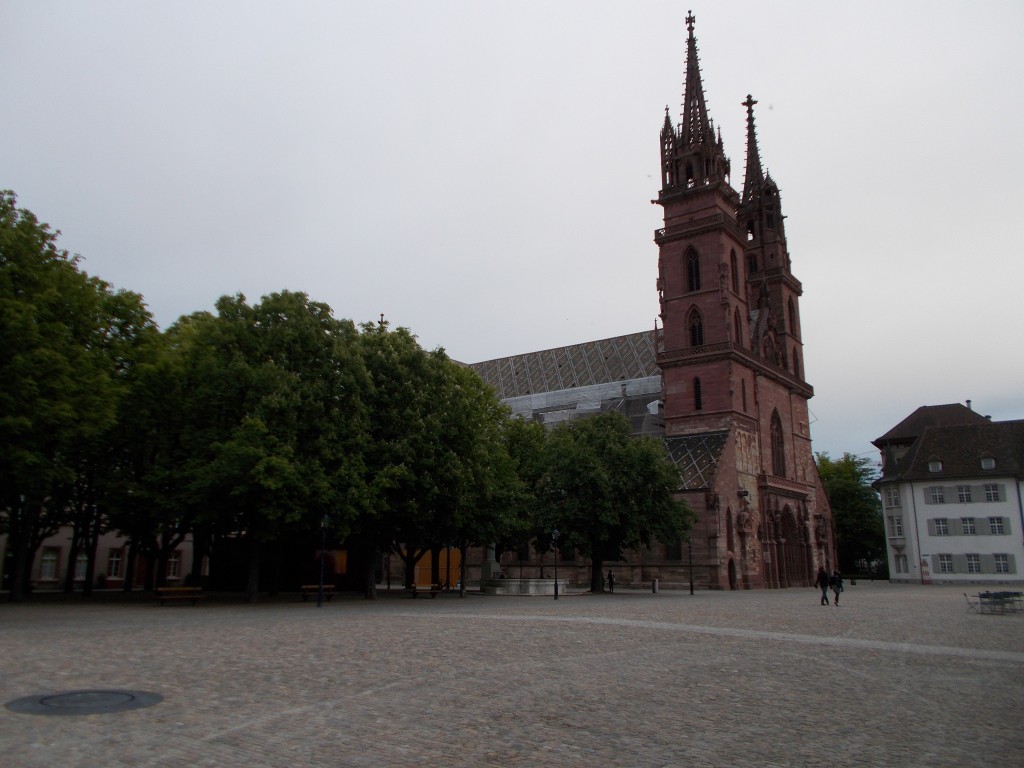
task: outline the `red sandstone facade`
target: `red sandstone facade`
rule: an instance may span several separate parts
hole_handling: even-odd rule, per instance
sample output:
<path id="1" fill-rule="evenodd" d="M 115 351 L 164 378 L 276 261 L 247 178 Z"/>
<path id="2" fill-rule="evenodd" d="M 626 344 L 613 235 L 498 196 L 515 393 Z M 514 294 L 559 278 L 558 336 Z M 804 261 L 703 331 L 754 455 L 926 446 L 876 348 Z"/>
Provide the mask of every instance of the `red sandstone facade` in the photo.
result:
<path id="1" fill-rule="evenodd" d="M 830 511 L 813 461 L 807 403 L 814 391 L 804 378 L 799 306 L 802 287 L 791 271 L 777 184 L 762 172 L 755 131 L 752 98 L 747 96 L 747 164 L 742 195 L 730 186 L 730 163 L 706 110 L 693 29 L 694 18 L 689 15 L 684 105 L 678 128 L 666 114 L 661 134 L 662 188 L 656 201 L 664 209 L 664 227 L 654 234 L 659 248 L 658 286 L 662 327 L 658 339 L 657 360 L 663 376 L 664 427 L 666 443 L 682 445 L 689 456 L 699 456 L 698 439 L 713 469 L 684 484 L 683 497 L 700 516 L 692 536 L 694 567 L 711 588 L 763 588 L 810 585 L 819 566 L 834 567 L 834 536 Z"/>

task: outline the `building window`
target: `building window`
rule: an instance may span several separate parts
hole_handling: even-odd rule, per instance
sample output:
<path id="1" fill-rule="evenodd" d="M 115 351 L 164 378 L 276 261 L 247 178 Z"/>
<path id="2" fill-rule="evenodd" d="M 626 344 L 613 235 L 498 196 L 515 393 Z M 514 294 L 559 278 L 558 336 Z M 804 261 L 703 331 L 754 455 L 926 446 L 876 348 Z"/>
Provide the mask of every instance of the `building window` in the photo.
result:
<path id="1" fill-rule="evenodd" d="M 737 345 L 742 346 L 743 342 L 742 333 L 742 327 L 740 314 L 738 309 L 735 309 L 733 321 L 734 327 L 734 339 Z"/>
<path id="2" fill-rule="evenodd" d="M 734 249 L 731 249 L 730 254 L 731 279 L 733 292 L 737 294 L 739 293 L 739 278 L 736 253 Z"/>
<path id="3" fill-rule="evenodd" d="M 747 256 L 747 268 L 748 274 L 753 274 L 758 272 L 758 261 L 756 253 L 749 253 Z"/>
<path id="4" fill-rule="evenodd" d="M 994 554 L 995 572 L 999 574 L 1006 574 L 1010 573 L 1009 566 L 1009 559 L 1007 554 Z"/>
<path id="5" fill-rule="evenodd" d="M 701 316 L 698 310 L 696 308 L 691 312 L 689 321 L 690 337 L 690 342 L 692 347 L 703 346 L 704 342 L 703 325 Z"/>
<path id="6" fill-rule="evenodd" d="M 742 407 L 745 414 L 747 411 L 747 394 L 746 381 L 744 378 L 741 382 Z"/>
<path id="7" fill-rule="evenodd" d="M 800 370 L 800 366 L 797 349 L 795 346 L 793 349 L 793 374 L 799 379 L 801 375 Z"/>
<path id="8" fill-rule="evenodd" d="M 958 503 L 971 503 L 971 489 L 969 485 L 957 485 Z"/>
<path id="9" fill-rule="evenodd" d="M 999 517 L 988 517 L 990 533 L 994 535 L 1001 535 L 1005 534 L 1005 527 L 1003 518 Z"/>
<path id="10" fill-rule="evenodd" d="M 980 462 L 982 470 L 991 470 L 995 468 L 995 458 L 988 456 L 982 457 Z"/>
<path id="11" fill-rule="evenodd" d="M 107 576 L 113 578 L 122 578 L 122 559 L 123 553 L 122 549 L 112 549 L 109 550 L 108 561 Z"/>
<path id="12" fill-rule="evenodd" d="M 945 518 L 937 518 L 934 520 L 935 526 L 935 535 L 940 536 L 949 535 L 948 520 Z"/>
<path id="13" fill-rule="evenodd" d="M 907 555 L 899 554 L 894 556 L 895 573 L 909 573 Z"/>
<path id="14" fill-rule="evenodd" d="M 980 554 L 967 554 L 965 555 L 967 567 L 967 572 L 973 574 L 981 573 L 981 569 Z"/>
<path id="15" fill-rule="evenodd" d="M 932 487 L 930 490 L 930 499 L 932 504 L 944 504 L 944 491 L 942 487 Z"/>
<path id="16" fill-rule="evenodd" d="M 691 292 L 701 290 L 701 284 L 700 261 L 698 254 L 692 249 L 688 249 L 686 253 L 687 285 L 687 290 Z"/>
<path id="17" fill-rule="evenodd" d="M 88 565 L 89 559 L 87 554 L 83 553 L 79 553 L 76 557 L 74 571 L 74 581 L 84 581 L 87 576 Z"/>
<path id="18" fill-rule="evenodd" d="M 170 579 L 177 579 L 181 577 L 181 558 L 180 551 L 176 550 L 168 555 L 166 576 Z"/>
<path id="19" fill-rule="evenodd" d="M 678 561 L 682 560 L 682 541 L 680 540 L 673 543 L 665 544 L 665 561 Z"/>
<path id="20" fill-rule="evenodd" d="M 928 470 L 933 473 L 937 473 L 942 471 L 943 465 L 941 460 L 932 460 L 928 462 Z"/>
<path id="21" fill-rule="evenodd" d="M 694 378 L 693 383 L 694 406 L 695 410 L 699 411 L 702 410 L 702 394 L 700 378 Z"/>
<path id="22" fill-rule="evenodd" d="M 43 550 L 40 560 L 40 580 L 56 580 L 58 576 L 59 548 L 48 547 Z"/>
<path id="23" fill-rule="evenodd" d="M 781 420 L 777 410 L 772 413 L 770 428 L 772 456 L 772 466 L 773 474 L 778 477 L 786 477 L 785 451 L 785 447 L 783 431 Z"/>
<path id="24" fill-rule="evenodd" d="M 788 312 L 790 328 L 789 330 L 792 335 L 797 336 L 797 328 L 795 304 L 791 296 L 788 301 Z"/>
<path id="25" fill-rule="evenodd" d="M 901 538 L 904 534 L 902 523 L 902 515 L 894 515 L 892 519 L 893 521 L 893 525 L 894 535 Z"/>
<path id="26" fill-rule="evenodd" d="M 1000 501 L 999 484 L 985 484 L 984 488 L 985 494 L 985 502 L 996 502 Z"/>
<path id="27" fill-rule="evenodd" d="M 886 488 L 886 494 L 885 498 L 887 507 L 901 507 L 899 488 Z"/>
<path id="28" fill-rule="evenodd" d="M 961 524 L 963 535 L 976 535 L 975 519 L 972 517 L 967 517 L 965 518 L 961 518 Z"/>
<path id="29" fill-rule="evenodd" d="M 951 574 L 954 572 L 953 567 L 953 559 L 951 554 L 938 554 L 939 562 L 939 572 L 943 574 Z"/>

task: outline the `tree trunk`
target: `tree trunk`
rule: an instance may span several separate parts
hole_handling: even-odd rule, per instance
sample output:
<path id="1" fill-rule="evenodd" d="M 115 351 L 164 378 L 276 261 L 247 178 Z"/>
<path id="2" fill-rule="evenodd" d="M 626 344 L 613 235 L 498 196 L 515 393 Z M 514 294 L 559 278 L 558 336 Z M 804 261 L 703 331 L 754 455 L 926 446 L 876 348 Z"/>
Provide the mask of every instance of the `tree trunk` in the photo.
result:
<path id="1" fill-rule="evenodd" d="M 374 548 L 370 548 L 369 555 L 364 558 L 363 569 L 363 574 L 364 597 L 368 600 L 377 600 L 377 595 L 375 574 L 376 568 L 376 564 L 379 557 L 379 552 Z"/>
<path id="2" fill-rule="evenodd" d="M 259 583 L 260 555 L 260 543 L 255 537 L 250 536 L 249 540 L 248 565 L 248 576 L 247 581 L 246 596 L 249 603 L 256 603 L 258 599 Z"/>
<path id="3" fill-rule="evenodd" d="M 10 584 L 10 593 L 9 598 L 11 602 L 23 602 L 28 592 L 34 555 L 32 530 L 40 512 L 39 508 L 30 503 L 22 502 L 15 524 L 10 526 L 10 532 L 8 538 L 8 548 L 13 554 L 9 572 Z"/>
<path id="4" fill-rule="evenodd" d="M 460 598 L 464 598 L 466 596 L 467 584 L 467 554 L 468 546 L 464 543 L 460 548 Z"/>
<path id="5" fill-rule="evenodd" d="M 591 590 L 592 593 L 599 593 L 604 591 L 603 560 L 596 559 L 592 559 Z"/>

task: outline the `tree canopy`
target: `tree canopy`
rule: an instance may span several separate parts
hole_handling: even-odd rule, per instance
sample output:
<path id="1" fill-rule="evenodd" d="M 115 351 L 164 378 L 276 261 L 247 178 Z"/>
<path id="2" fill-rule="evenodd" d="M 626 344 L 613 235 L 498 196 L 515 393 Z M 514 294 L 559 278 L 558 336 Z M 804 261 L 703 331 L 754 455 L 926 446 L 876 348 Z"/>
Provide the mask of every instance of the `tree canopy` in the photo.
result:
<path id="1" fill-rule="evenodd" d="M 841 570 L 848 572 L 858 572 L 862 563 L 870 567 L 876 561 L 885 561 L 884 526 L 880 499 L 871 484 L 874 478 L 873 466 L 867 458 L 845 453 L 841 459 L 834 460 L 825 452 L 815 454 L 818 471 L 831 506 L 834 523 L 838 558 Z"/>
<path id="2" fill-rule="evenodd" d="M 674 541 L 684 538 L 692 522 L 692 511 L 673 495 L 678 488 L 679 476 L 673 465 L 668 461 L 663 442 L 650 437 L 632 437 L 628 420 L 616 411 L 559 425 L 548 436 L 543 453 L 543 469 L 538 485 L 540 526 L 544 533 L 559 530 L 558 547 L 563 550 L 574 549 L 592 561 L 591 587 L 594 592 L 603 590 L 603 563 L 623 559 L 623 550 L 650 546 L 651 540 Z"/>

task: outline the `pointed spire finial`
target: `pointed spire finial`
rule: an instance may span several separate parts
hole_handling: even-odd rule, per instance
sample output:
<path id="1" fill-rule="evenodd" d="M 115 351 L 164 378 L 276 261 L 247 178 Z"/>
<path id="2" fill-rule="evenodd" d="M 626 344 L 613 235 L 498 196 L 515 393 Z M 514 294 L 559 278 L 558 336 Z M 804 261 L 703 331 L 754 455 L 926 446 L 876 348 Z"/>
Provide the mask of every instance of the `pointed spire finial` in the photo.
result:
<path id="1" fill-rule="evenodd" d="M 757 142 L 755 124 L 753 112 L 753 106 L 758 103 L 749 93 L 746 100 L 741 104 L 747 108 L 747 159 L 743 193 L 741 198 L 744 203 L 751 201 L 759 192 L 764 180 Z"/>
<path id="2" fill-rule="evenodd" d="M 692 15 L 692 10 L 688 10 L 688 14 L 686 18 L 686 24 L 688 30 L 691 36 L 694 30 L 695 18 L 693 14 Z"/>

